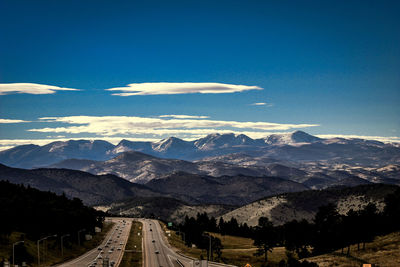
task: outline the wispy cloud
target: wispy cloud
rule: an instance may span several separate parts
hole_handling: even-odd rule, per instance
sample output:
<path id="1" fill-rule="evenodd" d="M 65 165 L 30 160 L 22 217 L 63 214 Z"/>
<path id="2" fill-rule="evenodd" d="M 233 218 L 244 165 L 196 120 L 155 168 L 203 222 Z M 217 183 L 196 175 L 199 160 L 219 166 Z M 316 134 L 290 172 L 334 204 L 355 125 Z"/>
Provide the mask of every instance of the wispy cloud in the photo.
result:
<path id="1" fill-rule="evenodd" d="M 319 126 L 318 124 L 285 124 L 266 122 L 244 122 L 186 118 L 163 118 L 127 116 L 71 116 L 67 117 L 49 117 L 39 118 L 44 122 L 55 122 L 68 124 L 64 127 L 47 127 L 27 130 L 32 132 L 59 133 L 77 134 L 86 133 L 95 134 L 99 136 L 132 135 L 169 136 L 173 135 L 180 137 L 184 135 L 188 137 L 195 135 L 204 135 L 217 132 L 242 132 L 250 133 L 249 136 L 253 133 L 257 135 L 264 134 L 268 131 L 285 130 L 295 129 Z"/>
<path id="2" fill-rule="evenodd" d="M 20 123 L 26 123 L 31 121 L 18 120 L 8 119 L 7 119 L 0 119 L 0 124 L 5 124 Z"/>
<path id="3" fill-rule="evenodd" d="M 205 119 L 210 117 L 208 116 L 200 116 L 184 115 L 162 115 L 158 117 L 163 118 L 168 118 L 185 119 Z"/>
<path id="4" fill-rule="evenodd" d="M 157 95 L 180 94 L 189 94 L 193 93 L 212 94 L 229 93 L 240 92 L 250 90 L 262 90 L 263 88 L 256 86 L 239 85 L 218 83 L 196 83 L 190 82 L 178 83 L 161 82 L 157 83 L 135 83 L 129 84 L 125 87 L 120 87 L 107 89 L 105 90 L 112 91 L 119 91 L 122 93 L 114 93 L 113 95 L 123 96 L 144 95 Z"/>
<path id="5" fill-rule="evenodd" d="M 272 103 L 258 102 L 257 103 L 253 103 L 249 105 L 256 106 L 262 106 L 271 107 L 274 105 Z"/>
<path id="6" fill-rule="evenodd" d="M 391 137 L 377 136 L 357 135 L 351 135 L 333 134 L 324 134 L 320 135 L 316 135 L 317 137 L 322 138 L 330 139 L 331 138 L 338 138 L 351 139 L 355 139 L 374 140 L 384 142 L 389 142 L 400 143 L 400 137 L 392 136 Z"/>
<path id="7" fill-rule="evenodd" d="M 57 91 L 80 91 L 79 89 L 67 88 L 60 87 L 56 86 L 39 84 L 31 83 L 9 83 L 5 84 L 0 84 L 0 95 L 15 94 L 24 94 L 22 93 L 29 94 L 53 94 Z"/>

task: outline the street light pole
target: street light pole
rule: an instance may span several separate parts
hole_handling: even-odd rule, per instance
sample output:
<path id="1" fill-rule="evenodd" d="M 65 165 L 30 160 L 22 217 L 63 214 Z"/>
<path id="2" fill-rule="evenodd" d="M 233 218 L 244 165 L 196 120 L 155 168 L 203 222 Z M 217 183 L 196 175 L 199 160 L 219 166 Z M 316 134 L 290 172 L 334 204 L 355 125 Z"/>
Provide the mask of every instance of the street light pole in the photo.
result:
<path id="1" fill-rule="evenodd" d="M 49 235 L 51 236 L 47 236 L 43 238 L 38 240 L 37 242 L 37 246 L 38 260 L 38 267 L 40 267 L 40 245 L 39 247 L 40 241 L 42 241 L 48 239 L 50 237 L 57 237 L 57 235 Z"/>
<path id="2" fill-rule="evenodd" d="M 82 229 L 78 231 L 78 246 L 80 246 L 80 232 L 86 231 L 86 229 Z"/>
<path id="3" fill-rule="evenodd" d="M 47 237 L 40 239 L 37 241 L 37 251 L 38 255 L 37 253 L 38 259 L 38 266 L 40 267 L 40 244 L 39 246 L 40 242 L 40 241 L 45 240 Z"/>
<path id="4" fill-rule="evenodd" d="M 19 244 L 20 243 L 24 243 L 24 241 L 19 241 L 14 243 L 13 244 L 13 266 L 15 266 L 15 254 L 14 249 L 15 245 Z"/>
<path id="5" fill-rule="evenodd" d="M 65 237 L 69 237 L 70 235 L 71 234 L 68 234 L 61 236 L 61 254 L 63 258 L 63 238 Z"/>
<path id="6" fill-rule="evenodd" d="M 209 239 L 209 250 L 208 257 L 208 261 L 210 261 L 211 253 L 211 236 L 209 235 L 205 235 L 203 234 L 204 237 L 208 237 Z"/>

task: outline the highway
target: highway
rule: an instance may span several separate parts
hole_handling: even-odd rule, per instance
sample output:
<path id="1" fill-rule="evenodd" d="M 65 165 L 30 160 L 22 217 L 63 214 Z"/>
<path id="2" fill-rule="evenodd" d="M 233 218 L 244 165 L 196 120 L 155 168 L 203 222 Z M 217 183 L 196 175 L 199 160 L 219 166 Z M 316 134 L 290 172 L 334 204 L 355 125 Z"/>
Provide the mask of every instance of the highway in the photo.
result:
<path id="1" fill-rule="evenodd" d="M 100 246 L 93 249 L 84 254 L 79 257 L 65 263 L 56 266 L 59 267 L 81 267 L 98 266 L 102 266 L 104 260 L 108 258 L 110 263 L 114 261 L 114 267 L 116 267 L 120 264 L 125 248 L 129 235 L 132 223 L 132 219 L 126 218 L 106 218 L 106 221 L 111 221 L 115 223 L 112 228 L 106 236 Z"/>
<path id="2" fill-rule="evenodd" d="M 193 259 L 176 253 L 169 245 L 159 223 L 155 220 L 143 219 L 138 220 L 143 223 L 143 231 L 144 267 L 204 267 L 208 266 L 212 267 L 231 266 L 233 265 L 227 265 L 216 263 L 204 261 L 200 262 Z"/>

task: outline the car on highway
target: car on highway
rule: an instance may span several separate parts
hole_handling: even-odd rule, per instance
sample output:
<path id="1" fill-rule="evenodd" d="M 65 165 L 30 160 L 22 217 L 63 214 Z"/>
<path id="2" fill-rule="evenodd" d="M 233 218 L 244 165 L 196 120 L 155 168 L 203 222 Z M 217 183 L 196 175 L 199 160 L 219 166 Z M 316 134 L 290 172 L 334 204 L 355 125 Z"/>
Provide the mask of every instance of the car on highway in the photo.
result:
<path id="1" fill-rule="evenodd" d="M 159 254 L 159 251 L 157 250 L 156 249 L 155 254 Z"/>
<path id="2" fill-rule="evenodd" d="M 155 243 L 155 240 L 153 238 L 152 243 Z"/>

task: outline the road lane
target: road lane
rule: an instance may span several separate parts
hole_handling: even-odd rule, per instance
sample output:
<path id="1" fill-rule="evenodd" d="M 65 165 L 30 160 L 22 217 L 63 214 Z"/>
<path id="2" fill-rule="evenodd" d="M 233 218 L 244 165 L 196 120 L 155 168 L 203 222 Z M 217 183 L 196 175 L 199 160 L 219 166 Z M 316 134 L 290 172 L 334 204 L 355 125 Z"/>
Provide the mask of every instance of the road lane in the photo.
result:
<path id="1" fill-rule="evenodd" d="M 206 261 L 201 262 L 197 265 L 193 259 L 176 253 L 169 245 L 166 237 L 158 221 L 154 220 L 144 219 L 138 219 L 143 225 L 143 245 L 144 263 L 144 267 L 203 267 L 208 266 L 210 267 L 233 266 L 231 265 L 226 265 L 218 263 L 209 262 L 207 265 Z"/>
<path id="2" fill-rule="evenodd" d="M 65 263 L 56 266 L 61 267 L 86 267 L 90 266 L 95 263 L 97 267 L 102 264 L 104 259 L 108 258 L 110 262 L 115 262 L 114 267 L 116 267 L 120 264 L 125 248 L 129 235 L 132 223 L 132 219 L 126 218 L 106 218 L 106 220 L 111 221 L 115 223 L 99 247 L 103 249 L 98 251 L 98 247 L 87 252 L 79 257 Z"/>

